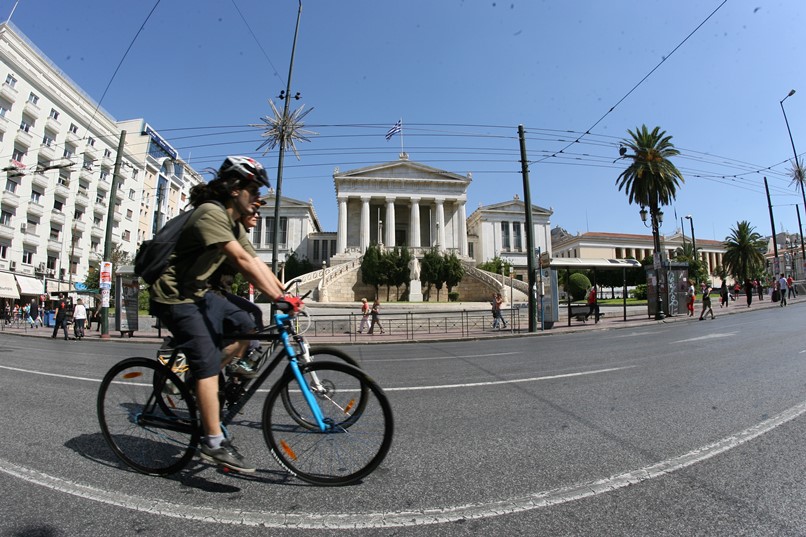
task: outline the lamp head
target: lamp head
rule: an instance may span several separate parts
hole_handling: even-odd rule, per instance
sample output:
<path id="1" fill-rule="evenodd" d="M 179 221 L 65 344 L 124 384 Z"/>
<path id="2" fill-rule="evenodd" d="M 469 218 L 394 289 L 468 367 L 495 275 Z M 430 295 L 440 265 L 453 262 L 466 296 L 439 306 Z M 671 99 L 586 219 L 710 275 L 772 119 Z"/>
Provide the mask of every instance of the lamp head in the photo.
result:
<path id="1" fill-rule="evenodd" d="M 642 206 L 639 212 L 641 219 L 644 223 L 646 223 L 648 214 L 648 212 L 646 208 Z"/>
<path id="2" fill-rule="evenodd" d="M 787 97 L 789 97 L 793 96 L 796 92 L 796 91 L 797 90 L 793 89 L 788 93 Z"/>

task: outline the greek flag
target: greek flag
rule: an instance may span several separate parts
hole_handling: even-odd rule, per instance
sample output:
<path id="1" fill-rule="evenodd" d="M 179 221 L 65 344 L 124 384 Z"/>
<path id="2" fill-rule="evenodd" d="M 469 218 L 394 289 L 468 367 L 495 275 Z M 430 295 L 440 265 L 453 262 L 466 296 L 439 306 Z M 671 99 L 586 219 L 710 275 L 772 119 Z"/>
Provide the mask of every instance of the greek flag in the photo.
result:
<path id="1" fill-rule="evenodd" d="M 387 141 L 391 139 L 395 134 L 402 132 L 402 120 L 398 120 L 393 127 L 389 129 L 385 136 L 385 137 Z"/>

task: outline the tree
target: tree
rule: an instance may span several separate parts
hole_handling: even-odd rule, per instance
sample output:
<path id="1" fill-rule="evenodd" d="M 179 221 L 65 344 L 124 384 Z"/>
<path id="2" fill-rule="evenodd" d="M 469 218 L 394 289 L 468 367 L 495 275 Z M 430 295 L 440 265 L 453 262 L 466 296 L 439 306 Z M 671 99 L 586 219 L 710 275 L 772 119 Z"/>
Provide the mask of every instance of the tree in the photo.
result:
<path id="1" fill-rule="evenodd" d="M 591 287 L 591 283 L 588 277 L 583 272 L 575 272 L 570 275 L 567 287 L 566 288 L 567 292 L 571 295 L 573 301 L 577 301 L 582 300 L 585 296 L 587 289 Z"/>
<path id="2" fill-rule="evenodd" d="M 396 249 L 395 250 L 389 251 L 389 250 L 381 252 L 380 256 L 379 273 L 379 285 L 385 285 L 387 289 L 386 301 L 389 302 L 390 298 L 390 288 L 392 285 L 396 285 L 396 274 L 398 267 L 399 254 Z"/>
<path id="3" fill-rule="evenodd" d="M 317 269 L 306 257 L 299 259 L 296 254 L 296 252 L 292 252 L 286 259 L 284 265 L 284 276 L 286 281 L 289 281 L 299 276 L 312 272 Z"/>
<path id="4" fill-rule="evenodd" d="M 511 264 L 503 260 L 498 256 L 497 256 L 492 259 L 483 263 L 478 264 L 476 268 L 497 274 L 508 274 Z"/>
<path id="5" fill-rule="evenodd" d="M 372 285 L 375 289 L 375 296 L 378 297 L 378 291 L 381 280 L 381 253 L 378 245 L 370 245 L 367 249 L 363 257 L 361 265 L 361 276 L 363 284 Z"/>
<path id="6" fill-rule="evenodd" d="M 634 154 L 628 154 L 624 151 L 623 157 L 633 160 L 627 169 L 620 174 L 616 182 L 620 191 L 625 190 L 630 204 L 636 203 L 651 210 L 659 210 L 662 206 L 669 205 L 676 197 L 676 190 L 685 179 L 669 158 L 680 154 L 671 142 L 671 136 L 667 136 L 665 131 L 660 131 L 660 127 L 656 127 L 649 133 L 645 124 L 634 132 L 627 130 L 631 138 L 622 141 L 627 150 L 631 150 Z"/>
<path id="7" fill-rule="evenodd" d="M 692 243 L 685 243 L 683 246 L 676 249 L 674 254 L 677 261 L 688 263 L 688 276 L 690 280 L 700 282 L 707 281 L 709 278 L 708 272 L 706 266 L 700 258 L 694 253 Z"/>
<path id="8" fill-rule="evenodd" d="M 763 253 L 766 247 L 766 243 L 759 233 L 755 232 L 755 228 L 746 221 L 740 221 L 735 228 L 731 228 L 731 234 L 725 238 L 724 244 L 726 251 L 723 257 L 725 268 L 738 282 L 754 277 L 763 269 L 765 260 Z"/>
<path id="9" fill-rule="evenodd" d="M 399 248 L 395 248 L 396 262 L 395 271 L 391 280 L 397 290 L 398 300 L 401 300 L 400 286 L 405 285 L 407 292 L 410 280 L 408 264 L 411 260 L 411 253 L 406 246 Z"/>
<path id="10" fill-rule="evenodd" d="M 433 248 L 424 254 L 421 264 L 421 280 L 426 286 L 426 297 L 430 300 L 430 291 L 432 285 L 439 285 L 438 290 L 442 285 L 442 268 L 443 257 Z M 438 294 L 437 299 L 440 299 Z"/>
<path id="11" fill-rule="evenodd" d="M 453 288 L 460 283 L 464 276 L 464 269 L 459 259 L 454 252 L 452 253 L 444 259 L 443 266 L 443 278 L 446 284 L 449 293 L 452 292 Z"/>

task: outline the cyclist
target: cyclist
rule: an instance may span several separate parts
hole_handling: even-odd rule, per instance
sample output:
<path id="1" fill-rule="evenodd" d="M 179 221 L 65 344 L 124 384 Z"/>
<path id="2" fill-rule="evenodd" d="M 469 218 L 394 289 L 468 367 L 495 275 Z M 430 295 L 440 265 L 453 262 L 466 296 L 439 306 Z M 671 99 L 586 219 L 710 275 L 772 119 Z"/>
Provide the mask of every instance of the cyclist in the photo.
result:
<path id="1" fill-rule="evenodd" d="M 221 337 L 225 320 L 235 324 L 238 332 L 250 332 L 255 330 L 254 320 L 218 293 L 210 292 L 210 278 L 227 259 L 261 292 L 273 298 L 279 310 L 297 313 L 301 304 L 300 299 L 283 296 L 283 287 L 265 264 L 244 248 L 241 241 L 247 241 L 237 220 L 259 208 L 259 191 L 262 186 L 269 187 L 267 172 L 256 160 L 241 156 L 228 156 L 209 183 L 194 186 L 190 193 L 190 202 L 196 209 L 186 224 L 164 272 L 150 288 L 151 310 L 171 332 L 175 346 L 184 350 L 195 382 L 196 397 L 205 435 L 202 441 L 201 458 L 243 472 L 255 471 L 230 441 L 224 438 L 220 423 L 220 408 L 218 390 L 218 377 L 222 368 L 233 359 L 243 356 L 249 342 L 244 339 L 224 346 Z"/>

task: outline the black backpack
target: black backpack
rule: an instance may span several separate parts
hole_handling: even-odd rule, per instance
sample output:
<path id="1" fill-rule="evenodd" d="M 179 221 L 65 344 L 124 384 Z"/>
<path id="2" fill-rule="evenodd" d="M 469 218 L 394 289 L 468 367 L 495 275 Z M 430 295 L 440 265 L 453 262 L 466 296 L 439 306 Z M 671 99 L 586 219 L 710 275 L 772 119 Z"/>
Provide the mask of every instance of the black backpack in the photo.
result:
<path id="1" fill-rule="evenodd" d="M 134 264 L 135 274 L 143 279 L 147 284 L 151 285 L 156 282 L 166 269 L 171 255 L 175 249 L 182 231 L 196 209 L 183 212 L 170 220 L 156 233 L 152 239 L 143 241 L 136 254 Z M 210 201 L 221 207 L 225 208 L 220 202 Z"/>

